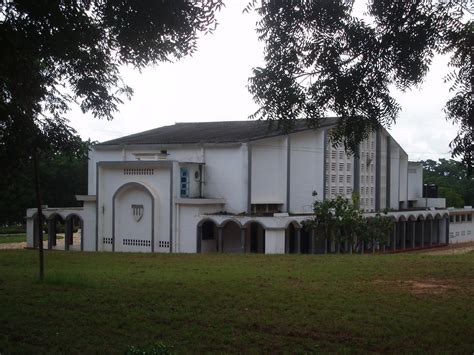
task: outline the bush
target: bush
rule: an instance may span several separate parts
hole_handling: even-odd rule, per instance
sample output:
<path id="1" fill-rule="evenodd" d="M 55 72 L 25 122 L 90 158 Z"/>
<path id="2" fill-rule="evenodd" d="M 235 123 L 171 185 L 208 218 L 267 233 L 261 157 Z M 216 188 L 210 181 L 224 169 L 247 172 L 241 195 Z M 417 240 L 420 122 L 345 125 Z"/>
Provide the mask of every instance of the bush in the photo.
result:
<path id="1" fill-rule="evenodd" d="M 26 225 L 23 225 L 19 224 L 17 225 L 1 226 L 0 229 L 0 234 L 22 234 L 26 233 Z"/>

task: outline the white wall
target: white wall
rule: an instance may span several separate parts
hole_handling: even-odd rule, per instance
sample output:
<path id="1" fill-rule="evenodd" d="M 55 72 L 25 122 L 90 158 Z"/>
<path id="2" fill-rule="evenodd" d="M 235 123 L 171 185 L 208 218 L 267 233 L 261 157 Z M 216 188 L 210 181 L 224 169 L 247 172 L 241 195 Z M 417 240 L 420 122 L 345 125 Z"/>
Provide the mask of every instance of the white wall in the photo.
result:
<path id="1" fill-rule="evenodd" d="M 408 193 L 408 156 L 401 149 L 400 151 L 400 157 L 399 180 L 399 187 L 400 185 L 399 200 L 400 202 L 404 202 L 403 207 L 405 208 L 407 207 Z"/>
<path id="2" fill-rule="evenodd" d="M 391 164 L 390 171 L 390 209 L 398 210 L 399 206 L 400 196 L 399 173 L 400 167 L 400 148 L 396 142 L 392 139 L 390 139 L 390 166 Z"/>
<path id="3" fill-rule="evenodd" d="M 450 212 L 450 217 L 455 219 L 449 225 L 449 235 L 450 243 L 455 243 L 470 242 L 474 241 L 474 209 L 466 209 L 466 211 L 461 210 L 457 209 L 456 212 Z M 472 215 L 470 216 L 471 221 L 468 221 L 468 215 Z M 461 216 L 464 215 L 464 221 L 462 221 Z M 457 215 L 458 221 L 455 220 Z"/>
<path id="4" fill-rule="evenodd" d="M 285 229 L 279 230 L 266 230 L 265 247 L 265 254 L 285 254 Z"/>
<path id="5" fill-rule="evenodd" d="M 247 211 L 247 147 L 243 145 L 244 146 L 205 148 L 205 155 L 204 196 L 208 198 L 223 198 L 227 201 L 225 208 L 227 212 L 236 213 Z"/>
<path id="6" fill-rule="evenodd" d="M 324 181 L 324 143 L 323 130 L 313 131 L 312 130 L 299 133 L 292 134 L 291 139 L 290 180 L 291 184 L 290 189 L 290 212 L 297 213 L 305 213 L 312 212 L 313 199 L 312 192 L 315 191 L 318 193 L 317 197 L 320 201 L 323 197 Z"/>
<path id="7" fill-rule="evenodd" d="M 251 143 L 252 160 L 251 193 L 251 204 L 282 204 L 286 206 L 287 163 L 287 136 L 276 137 L 257 141 Z"/>
<path id="8" fill-rule="evenodd" d="M 99 185 L 99 194 L 97 200 L 99 215 L 98 226 L 99 250 L 112 250 L 112 246 L 108 244 L 103 244 L 103 237 L 112 238 L 112 225 L 113 195 L 121 186 L 129 182 L 136 182 L 145 185 L 155 196 L 155 227 L 154 231 L 155 247 L 156 252 L 162 251 L 163 252 L 169 251 L 169 248 L 159 248 L 159 241 L 169 241 L 170 233 L 170 174 L 169 167 L 157 166 L 153 167 L 154 171 L 154 175 L 123 175 L 123 168 L 104 166 L 100 168 Z M 144 166 L 151 168 L 149 164 Z"/>
<path id="9" fill-rule="evenodd" d="M 408 162 L 408 200 L 415 200 L 419 198 L 423 197 L 423 168 L 422 163 L 416 162 Z"/>

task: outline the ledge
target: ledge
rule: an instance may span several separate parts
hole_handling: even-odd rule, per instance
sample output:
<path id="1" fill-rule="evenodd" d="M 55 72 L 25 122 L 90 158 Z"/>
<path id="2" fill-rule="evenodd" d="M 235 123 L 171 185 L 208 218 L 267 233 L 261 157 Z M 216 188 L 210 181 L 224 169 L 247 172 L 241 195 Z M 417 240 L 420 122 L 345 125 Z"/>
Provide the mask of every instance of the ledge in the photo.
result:
<path id="1" fill-rule="evenodd" d="M 222 205 L 226 203 L 225 199 L 219 198 L 179 198 L 175 199 L 176 204 L 193 205 L 211 205 L 220 204 Z"/>
<path id="2" fill-rule="evenodd" d="M 96 200 L 96 195 L 76 195 L 76 200 L 80 201 L 89 202 L 95 202 Z"/>

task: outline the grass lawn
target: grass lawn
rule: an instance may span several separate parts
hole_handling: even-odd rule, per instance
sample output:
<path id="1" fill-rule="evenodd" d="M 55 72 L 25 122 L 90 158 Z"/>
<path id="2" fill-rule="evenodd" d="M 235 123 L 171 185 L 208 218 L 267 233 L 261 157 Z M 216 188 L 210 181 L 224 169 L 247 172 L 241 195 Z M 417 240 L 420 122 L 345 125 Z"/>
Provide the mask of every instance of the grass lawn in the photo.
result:
<path id="1" fill-rule="evenodd" d="M 42 284 L 36 280 L 37 252 L 30 250 L 0 250 L 0 348 L 7 348 L 14 353 L 124 353 L 129 346 L 144 347 L 159 343 L 177 353 L 190 352 L 401 352 L 474 353 L 474 253 L 444 256 L 430 256 L 421 254 L 329 256 L 295 255 L 268 256 L 262 255 L 194 255 L 90 253 L 46 251 L 46 280 Z"/>

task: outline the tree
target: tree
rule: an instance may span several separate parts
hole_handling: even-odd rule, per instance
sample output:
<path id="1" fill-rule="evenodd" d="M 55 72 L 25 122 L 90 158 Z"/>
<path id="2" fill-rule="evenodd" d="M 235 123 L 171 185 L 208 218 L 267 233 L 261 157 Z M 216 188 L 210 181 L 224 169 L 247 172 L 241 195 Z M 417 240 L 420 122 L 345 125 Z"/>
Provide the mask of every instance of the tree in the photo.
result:
<path id="1" fill-rule="evenodd" d="M 437 161 L 430 160 L 422 161 L 423 167 L 423 179 L 425 184 L 434 184 L 438 186 L 438 196 L 446 198 L 446 205 L 450 207 L 462 207 L 465 205 L 474 205 L 474 185 L 473 178 L 469 175 L 465 166 L 460 162 L 450 159 L 440 159 Z"/>
<path id="2" fill-rule="evenodd" d="M 77 137 L 63 116 L 76 101 L 84 112 L 90 111 L 95 117 L 112 119 L 124 97 L 129 98 L 134 91 L 121 81 L 119 66 L 130 65 L 140 69 L 147 65 L 180 58 L 195 51 L 198 33 L 212 31 L 216 24 L 214 14 L 222 5 L 221 0 L 184 1 L 124 0 L 0 0 L 0 156 L 7 157 L 3 168 L 13 167 L 17 161 L 32 158 L 34 169 L 39 226 L 41 223 L 41 203 L 38 170 L 39 152 L 48 150 L 73 151 L 77 149 Z M 39 243 L 40 267 L 40 278 L 43 278 L 43 262 L 42 243 Z"/>
<path id="3" fill-rule="evenodd" d="M 87 173 L 88 159 L 87 155 L 91 142 L 82 142 L 81 148 L 72 154 L 59 151 L 42 151 L 39 167 L 39 174 L 42 178 L 40 182 L 40 188 L 43 196 L 42 203 L 53 207 L 66 206 L 81 206 L 75 198 L 75 194 L 87 194 Z M 35 205 L 34 183 L 31 178 L 31 160 L 18 161 L 14 169 L 9 169 L 4 172 L 0 181 L 0 226 L 24 223 L 25 209 Z M 0 161 L 6 159 L 0 157 Z"/>
<path id="4" fill-rule="evenodd" d="M 257 25 L 258 36 L 265 44 L 265 67 L 254 68 L 253 75 L 249 80 L 249 89 L 260 109 L 251 117 L 278 121 L 284 128 L 290 128 L 295 118 L 307 118 L 312 126 L 317 126 L 328 113 L 336 114 L 339 118 L 331 137 L 335 144 L 344 144 L 346 150 L 356 153 L 358 144 L 367 137 L 368 133 L 382 126 L 390 126 L 395 120 L 400 110 L 400 106 L 391 95 L 389 89 L 392 84 L 403 91 L 421 83 L 429 69 L 434 54 L 450 54 L 453 71 L 444 79 L 452 83 L 453 98 L 446 103 L 447 118 L 460 125 L 459 133 L 451 143 L 452 155 L 461 157 L 470 174 L 473 162 L 474 118 L 472 100 L 473 22 L 468 15 L 469 5 L 468 0 L 417 0 L 413 1 L 367 0 L 366 18 L 359 18 L 353 14 L 354 0 L 277 1 L 253 0 L 245 10 L 255 9 L 261 18 Z"/>
<path id="5" fill-rule="evenodd" d="M 330 199 L 322 201 L 314 201 L 313 206 L 314 219 L 305 222 L 306 228 L 314 228 L 318 230 L 318 236 L 323 239 L 336 243 L 336 251 L 340 253 L 340 247 L 343 243 L 347 243 L 350 254 L 354 250 L 362 252 L 369 244 L 374 251 L 376 246 L 382 246 L 387 244 L 389 235 L 393 228 L 393 223 L 385 210 L 383 213 L 376 213 L 374 217 L 366 218 L 358 207 L 359 201 L 357 194 L 353 194 L 352 199 L 350 200 L 338 194 L 334 199 Z M 313 196 L 318 195 L 314 191 Z"/>

